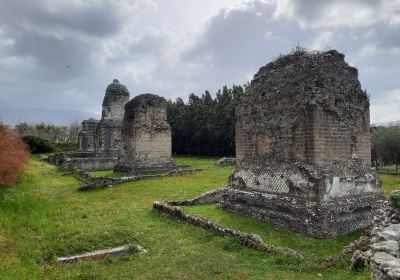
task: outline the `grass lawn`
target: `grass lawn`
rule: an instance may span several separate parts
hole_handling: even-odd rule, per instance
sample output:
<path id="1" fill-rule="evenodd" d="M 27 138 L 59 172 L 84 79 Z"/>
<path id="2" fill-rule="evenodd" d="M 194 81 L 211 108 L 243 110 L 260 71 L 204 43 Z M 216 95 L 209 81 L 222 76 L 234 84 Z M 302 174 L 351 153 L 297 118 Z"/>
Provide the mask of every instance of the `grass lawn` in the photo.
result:
<path id="1" fill-rule="evenodd" d="M 393 169 L 393 172 L 392 170 L 388 171 L 383 169 L 380 169 L 378 173 L 381 180 L 383 184 L 385 195 L 389 195 L 391 193 L 395 190 L 400 189 L 400 171 L 396 173 Z"/>
<path id="2" fill-rule="evenodd" d="M 232 167 L 215 167 L 213 158 L 176 157 L 177 164 L 188 164 L 193 168 L 205 168 L 202 172 L 189 175 L 131 182 L 108 189 L 91 192 L 78 192 L 79 181 L 72 177 L 63 177 L 57 169 L 32 157 L 27 170 L 17 186 L 0 188 L 0 279 L 188 279 L 369 279 L 370 272 L 354 273 L 348 270 L 345 262 L 332 269 L 319 268 L 313 262 L 339 253 L 343 246 L 362 235 L 361 231 L 333 239 L 317 240 L 245 217 L 225 212 L 211 205 L 188 207 L 187 211 L 209 217 L 228 226 L 244 231 L 260 234 L 267 243 L 279 246 L 290 247 L 303 253 L 313 261 L 303 263 L 294 257 L 260 252 L 244 247 L 235 238 L 218 236 L 206 230 L 167 218 L 152 210 L 152 201 L 191 198 L 209 190 L 225 186 L 229 175 L 232 171 Z M 145 255 L 106 259 L 99 262 L 88 262 L 71 265 L 59 265 L 51 262 L 56 257 L 123 245 L 129 243 L 137 243 L 144 246 L 149 252 Z M 385 188 L 392 189 L 399 185 L 399 177 L 388 177 L 381 175 Z"/>

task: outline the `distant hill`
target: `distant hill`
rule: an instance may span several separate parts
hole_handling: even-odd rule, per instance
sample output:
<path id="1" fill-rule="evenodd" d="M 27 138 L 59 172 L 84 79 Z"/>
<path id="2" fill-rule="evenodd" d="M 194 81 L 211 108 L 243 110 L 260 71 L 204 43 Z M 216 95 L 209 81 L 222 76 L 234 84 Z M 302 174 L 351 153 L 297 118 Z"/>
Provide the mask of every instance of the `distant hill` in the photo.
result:
<path id="1" fill-rule="evenodd" d="M 42 122 L 55 125 L 68 125 L 75 122 L 79 123 L 86 119 L 91 118 L 99 119 L 100 115 L 88 112 L 75 110 L 62 110 L 42 108 L 18 107 L 0 107 L 0 122 L 9 125 L 15 125 L 21 122 L 25 122 L 34 124 Z"/>

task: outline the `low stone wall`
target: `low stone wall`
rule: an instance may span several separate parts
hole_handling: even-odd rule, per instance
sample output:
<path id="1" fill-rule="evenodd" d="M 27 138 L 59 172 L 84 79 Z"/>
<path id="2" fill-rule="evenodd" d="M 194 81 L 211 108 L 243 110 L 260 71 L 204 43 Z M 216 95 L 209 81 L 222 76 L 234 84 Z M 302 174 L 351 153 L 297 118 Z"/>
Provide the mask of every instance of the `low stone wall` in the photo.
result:
<path id="1" fill-rule="evenodd" d="M 148 179 L 152 179 L 170 176 L 186 175 L 202 171 L 204 169 L 177 169 L 179 170 L 174 170 L 167 173 L 147 175 L 141 175 L 129 176 L 117 178 L 105 176 L 96 176 L 91 174 L 90 172 L 78 171 L 74 175 L 88 184 L 83 185 L 78 188 L 79 191 L 88 191 L 102 189 L 110 187 L 114 185 L 134 181 Z"/>
<path id="2" fill-rule="evenodd" d="M 181 208 L 177 206 L 173 206 L 167 203 L 159 202 L 155 201 L 153 204 L 153 208 L 158 211 L 170 218 L 181 220 L 190 224 L 204 228 L 212 231 L 218 234 L 223 236 L 227 235 L 232 236 L 237 238 L 245 245 L 252 248 L 266 252 L 277 253 L 283 254 L 300 258 L 301 259 L 305 259 L 304 255 L 292 249 L 288 248 L 276 247 L 272 245 L 265 244 L 262 239 L 259 235 L 246 233 L 229 228 L 221 225 L 209 219 L 204 218 L 199 216 L 189 214 L 184 212 Z"/>
<path id="3" fill-rule="evenodd" d="M 107 187 L 111 187 L 112 185 L 126 183 L 126 182 L 135 181 L 139 179 L 139 176 L 130 176 L 118 178 L 103 176 L 97 176 L 93 175 L 89 172 L 78 171 L 75 174 L 78 178 L 83 180 L 84 181 L 88 183 L 84 185 L 79 187 L 78 190 L 83 191 L 87 191 L 105 188 Z"/>
<path id="4" fill-rule="evenodd" d="M 86 171 L 100 170 L 104 170 L 111 169 L 117 164 L 119 158 L 115 157 L 107 156 L 90 152 L 84 152 L 74 151 L 72 152 L 65 152 L 52 155 L 48 157 L 47 161 L 54 164 L 60 168 L 65 169 L 70 169 Z"/>
<path id="5" fill-rule="evenodd" d="M 105 170 L 112 169 L 115 165 L 117 162 L 117 158 L 98 157 L 95 157 L 91 158 L 74 158 L 67 161 L 59 167 L 61 168 L 65 168 L 79 170 L 90 171 L 101 170 Z"/>
<path id="6" fill-rule="evenodd" d="M 248 188 L 242 189 L 228 187 L 219 206 L 223 209 L 235 213 L 252 217 L 258 220 L 276 225 L 317 238 L 328 238 L 354 231 L 359 228 L 365 228 L 371 225 L 373 217 L 372 211 L 382 206 L 381 196 L 377 194 L 371 193 L 342 197 L 325 201 L 319 201 L 318 198 L 308 197 L 302 197 L 299 195 L 284 195 L 277 193 L 265 193 L 258 191 L 249 190 Z"/>
<path id="7" fill-rule="evenodd" d="M 374 220 L 374 227 L 372 231 L 371 246 L 371 270 L 373 279 L 378 280 L 389 280 L 400 279 L 400 220 L 400 190 L 390 196 L 391 203 L 387 202 L 384 208 L 380 210 Z"/>
<path id="8" fill-rule="evenodd" d="M 207 204 L 216 203 L 220 201 L 221 201 L 222 197 L 226 191 L 226 188 L 221 188 L 223 189 L 218 189 L 203 193 L 203 194 L 199 196 L 192 199 L 184 200 L 178 200 L 168 201 L 168 204 L 174 206 L 181 206 L 194 205 Z"/>

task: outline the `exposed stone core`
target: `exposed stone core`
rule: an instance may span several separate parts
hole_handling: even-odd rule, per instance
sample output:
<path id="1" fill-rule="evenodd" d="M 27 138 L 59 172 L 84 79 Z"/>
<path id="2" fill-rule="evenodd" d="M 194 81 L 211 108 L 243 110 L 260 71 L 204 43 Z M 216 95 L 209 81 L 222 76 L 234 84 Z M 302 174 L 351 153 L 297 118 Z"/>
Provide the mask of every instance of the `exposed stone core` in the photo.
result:
<path id="1" fill-rule="evenodd" d="M 114 156 L 118 156 L 121 143 L 121 129 L 124 112 L 124 105 L 129 101 L 129 91 L 124 85 L 120 84 L 118 80 L 114 78 L 114 81 L 107 87 L 102 107 L 102 118 L 99 123 L 97 129 L 97 151 L 101 153 L 108 154 Z"/>
<path id="2" fill-rule="evenodd" d="M 369 115 L 369 102 L 367 94 L 361 90 L 357 69 L 348 65 L 344 60 L 344 55 L 334 50 L 324 52 L 311 52 L 299 51 L 283 56 L 261 68 L 250 84 L 243 99 L 236 109 L 236 153 L 238 164 L 235 171 L 230 177 L 229 188 L 220 205 L 224 209 L 247 215 L 316 237 L 328 237 L 346 233 L 371 224 L 373 211 L 382 203 L 382 193 L 379 180 L 375 171 L 371 167 Z"/>
<path id="3" fill-rule="evenodd" d="M 96 148 L 96 130 L 98 125 L 98 121 L 92 118 L 89 119 L 82 122 L 82 129 L 79 134 L 78 136 L 79 142 L 79 151 L 88 152 L 94 152 Z"/>
<path id="4" fill-rule="evenodd" d="M 123 143 L 118 165 L 115 168 L 115 170 L 130 173 L 156 171 L 163 171 L 173 169 L 174 165 L 171 160 L 171 128 L 167 121 L 166 100 L 162 97 L 151 94 L 142 94 L 129 101 L 125 106 L 125 111 L 122 132 L 122 143 Z"/>

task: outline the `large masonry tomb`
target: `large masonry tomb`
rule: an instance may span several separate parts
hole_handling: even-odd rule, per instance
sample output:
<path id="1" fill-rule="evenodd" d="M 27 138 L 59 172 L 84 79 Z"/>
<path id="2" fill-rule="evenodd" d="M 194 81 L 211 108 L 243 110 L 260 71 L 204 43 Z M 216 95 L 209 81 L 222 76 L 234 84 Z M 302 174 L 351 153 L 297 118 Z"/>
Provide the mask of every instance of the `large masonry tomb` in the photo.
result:
<path id="1" fill-rule="evenodd" d="M 82 129 L 78 136 L 79 142 L 79 151 L 74 151 L 55 154 L 49 157 L 49 161 L 63 168 L 69 168 L 87 171 L 92 170 L 98 170 L 111 169 L 117 164 L 121 141 L 121 129 L 124 112 L 124 105 L 129 101 L 129 91 L 124 85 L 120 84 L 118 80 L 114 79 L 112 83 L 107 86 L 102 105 L 102 117 L 100 121 L 92 119 L 82 121 Z"/>
<path id="2" fill-rule="evenodd" d="M 238 161 L 236 169 L 229 179 L 228 189 L 220 205 L 224 209 L 249 216 L 319 238 L 335 236 L 368 226 L 372 223 L 373 212 L 381 205 L 383 198 L 380 182 L 375 171 L 371 166 L 369 100 L 358 79 L 358 70 L 345 62 L 344 55 L 334 50 L 323 52 L 309 52 L 299 50 L 281 57 L 261 68 L 250 84 L 243 99 L 236 109 L 236 154 Z"/>
<path id="3" fill-rule="evenodd" d="M 167 121 L 167 101 L 162 97 L 151 94 L 142 94 L 134 98 L 125 105 L 125 112 L 122 130 L 122 147 L 118 164 L 113 170 L 131 173 L 142 172 L 165 171 L 173 169 L 174 165 L 171 160 L 171 128 Z"/>
<path id="4" fill-rule="evenodd" d="M 121 172 L 135 173 L 172 170 L 175 166 L 171 159 L 171 129 L 167 121 L 166 100 L 162 97 L 151 94 L 142 94 L 129 101 L 129 90 L 115 79 L 107 88 L 102 106 L 102 117 L 100 121 L 90 119 L 82 122 L 82 129 L 79 135 L 79 151 L 75 151 L 57 154 L 49 157 L 50 161 L 64 168 L 71 168 L 86 171 L 108 169 L 114 169 Z"/>

